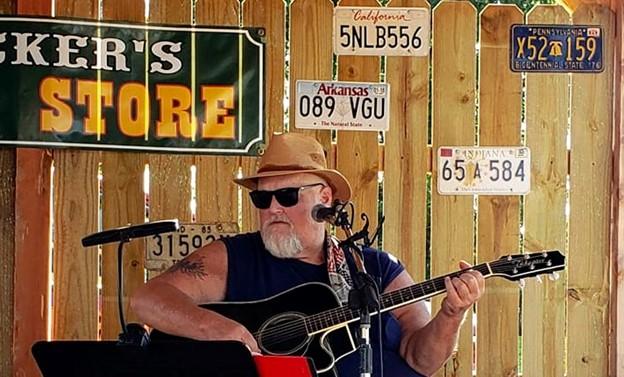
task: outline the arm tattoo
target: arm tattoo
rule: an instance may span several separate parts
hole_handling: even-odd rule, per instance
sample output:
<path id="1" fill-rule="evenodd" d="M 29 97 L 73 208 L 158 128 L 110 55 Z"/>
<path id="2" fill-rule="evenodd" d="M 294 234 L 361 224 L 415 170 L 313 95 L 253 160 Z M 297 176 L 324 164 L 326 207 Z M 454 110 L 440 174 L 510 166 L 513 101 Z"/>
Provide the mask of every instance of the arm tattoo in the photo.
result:
<path id="1" fill-rule="evenodd" d="M 205 277 L 207 277 L 207 273 L 204 270 L 204 266 L 203 261 L 199 260 L 195 261 L 186 260 L 182 260 L 171 267 L 168 271 L 171 273 L 179 271 L 186 274 L 190 275 L 198 279 L 204 280 Z"/>

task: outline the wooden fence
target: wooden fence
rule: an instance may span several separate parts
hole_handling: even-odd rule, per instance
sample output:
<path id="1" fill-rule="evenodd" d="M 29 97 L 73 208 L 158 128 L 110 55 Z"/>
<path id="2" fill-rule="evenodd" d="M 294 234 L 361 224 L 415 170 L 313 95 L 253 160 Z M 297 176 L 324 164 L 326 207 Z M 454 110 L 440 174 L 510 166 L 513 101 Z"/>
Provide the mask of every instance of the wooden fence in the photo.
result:
<path id="1" fill-rule="evenodd" d="M 619 9 L 605 1 L 579 5 L 573 12 L 561 6 L 538 6 L 526 13 L 512 5 L 490 5 L 479 11 L 468 1 L 442 1 L 431 10 L 432 44 L 431 57 L 337 57 L 338 71 L 334 78 L 331 29 L 333 5 L 330 0 L 295 0 L 287 6 L 282 0 L 150 0 L 147 12 L 143 1 L 111 0 L 56 0 L 54 4 L 28 0 L 0 0 L 0 13 L 50 15 L 79 18 L 175 24 L 264 26 L 267 32 L 266 77 L 266 132 L 297 131 L 293 115 L 285 125 L 283 103 L 286 94 L 293 98 L 296 79 L 389 82 L 391 86 L 391 125 L 381 144 L 377 133 L 355 132 L 313 132 L 330 152 L 332 166 L 342 171 L 353 184 L 357 210 L 375 215 L 382 188 L 384 223 L 383 247 L 400 257 L 416 281 L 455 270 L 459 260 L 486 261 L 517 251 L 560 249 L 568 256 L 568 267 L 558 281 L 528 281 L 526 287 L 494 279 L 488 281 L 487 293 L 462 327 L 458 348 L 439 376 L 492 376 L 624 376 L 624 366 L 616 361 L 616 324 L 622 326 L 622 309 L 617 310 L 617 262 L 617 216 L 622 207 L 618 191 L 621 140 L 612 137 L 620 134 L 619 95 L 621 48 Z M 79 239 L 97 230 L 145 221 L 144 166 L 149 165 L 149 218 L 191 220 L 191 165 L 197 168 L 196 222 L 236 222 L 242 210 L 242 230 L 254 230 L 258 220 L 245 194 L 241 200 L 231 180 L 239 171 L 254 172 L 257 158 L 192 156 L 69 150 L 0 149 L 0 305 L 0 376 L 38 376 L 28 350 L 37 339 L 116 339 L 119 331 L 116 297 L 116 252 L 105 246 L 99 261 L 97 249 L 84 250 Z M 435 151 L 439 145 L 528 145 L 532 152 L 532 190 L 527 196 L 439 196 L 436 191 Z M 603 26 L 605 72 L 598 74 L 518 74 L 509 71 L 509 27 L 515 23 L 598 24 Z M 143 243 L 134 241 L 125 252 L 125 295 L 130 295 L 145 280 Z M 388 6 L 431 7 L 426 0 L 393 0 Z M 340 5 L 379 6 L 374 0 L 341 0 Z M 427 210 L 428 177 L 431 173 L 431 208 Z M 441 301 L 433 299 L 434 312 Z"/>

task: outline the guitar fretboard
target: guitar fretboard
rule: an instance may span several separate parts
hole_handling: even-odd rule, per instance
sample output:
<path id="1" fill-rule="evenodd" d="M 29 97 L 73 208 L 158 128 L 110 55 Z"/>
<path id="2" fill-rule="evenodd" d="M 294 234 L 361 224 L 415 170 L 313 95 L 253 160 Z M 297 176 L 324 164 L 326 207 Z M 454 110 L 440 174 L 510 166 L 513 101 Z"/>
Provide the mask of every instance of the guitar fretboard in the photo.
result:
<path id="1" fill-rule="evenodd" d="M 466 271 L 457 271 L 455 272 L 390 292 L 381 295 L 380 300 L 380 311 L 383 312 L 397 308 L 428 297 L 442 293 L 447 290 L 444 281 L 446 277 L 455 278 Z M 333 327 L 358 320 L 360 314 L 358 310 L 350 309 L 347 305 L 325 311 L 306 317 L 304 321 L 306 329 L 309 334 L 320 332 Z M 485 277 L 491 276 L 491 270 L 487 263 L 483 263 L 470 268 L 478 271 Z M 376 311 L 370 315 L 378 314 Z"/>

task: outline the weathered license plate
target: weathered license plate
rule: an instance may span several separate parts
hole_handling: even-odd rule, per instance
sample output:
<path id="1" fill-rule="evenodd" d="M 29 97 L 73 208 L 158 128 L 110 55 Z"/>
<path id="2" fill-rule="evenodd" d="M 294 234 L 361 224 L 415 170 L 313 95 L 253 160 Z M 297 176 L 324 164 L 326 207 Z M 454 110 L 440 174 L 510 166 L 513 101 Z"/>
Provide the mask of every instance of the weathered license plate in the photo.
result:
<path id="1" fill-rule="evenodd" d="M 178 261 L 189 255 L 194 251 L 217 239 L 238 233 L 238 226 L 234 223 L 212 224 L 188 223 L 184 224 L 180 224 L 179 231 L 157 235 L 147 238 L 146 245 L 146 270 L 162 271 L 169 267 Z"/>
<path id="2" fill-rule="evenodd" d="M 511 34 L 510 67 L 513 72 L 600 72 L 604 69 L 602 53 L 603 45 L 602 30 L 600 26 L 536 25 L 513 25 Z"/>
<path id="3" fill-rule="evenodd" d="M 528 147 L 469 147 L 447 146 L 438 148 L 437 170 L 438 190 L 440 194 L 452 195 L 473 194 L 498 195 L 519 195 L 528 193 L 530 189 L 530 152 Z"/>

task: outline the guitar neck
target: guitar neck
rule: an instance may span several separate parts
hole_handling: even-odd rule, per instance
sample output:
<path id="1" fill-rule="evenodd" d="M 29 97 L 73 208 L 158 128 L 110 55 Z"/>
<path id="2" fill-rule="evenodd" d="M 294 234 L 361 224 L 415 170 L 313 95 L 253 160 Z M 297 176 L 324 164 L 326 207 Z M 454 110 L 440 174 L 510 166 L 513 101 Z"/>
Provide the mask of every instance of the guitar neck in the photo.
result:
<path id="1" fill-rule="evenodd" d="M 459 276 L 466 271 L 457 271 L 452 273 L 434 278 L 426 281 L 391 292 L 386 293 L 381 296 L 381 312 L 391 310 L 411 303 L 420 300 L 440 294 L 446 291 L 446 287 L 444 281 L 446 277 L 454 278 Z M 486 278 L 491 275 L 491 271 L 487 263 L 483 263 L 472 267 L 471 269 L 479 271 Z"/>
<path id="2" fill-rule="evenodd" d="M 446 277 L 455 278 L 466 271 L 457 271 L 452 273 L 438 277 L 390 292 L 381 295 L 380 300 L 380 311 L 384 312 L 398 308 L 420 300 L 440 294 L 446 291 L 446 287 L 444 281 Z M 325 311 L 309 316 L 305 319 L 305 323 L 308 333 L 312 334 L 325 331 L 331 328 L 340 326 L 358 320 L 360 315 L 359 311 L 351 309 L 347 306 L 342 306 L 329 310 Z M 483 263 L 470 268 L 478 271 L 486 278 L 492 275 L 490 267 L 488 263 Z M 376 310 L 373 314 L 377 314 Z"/>

